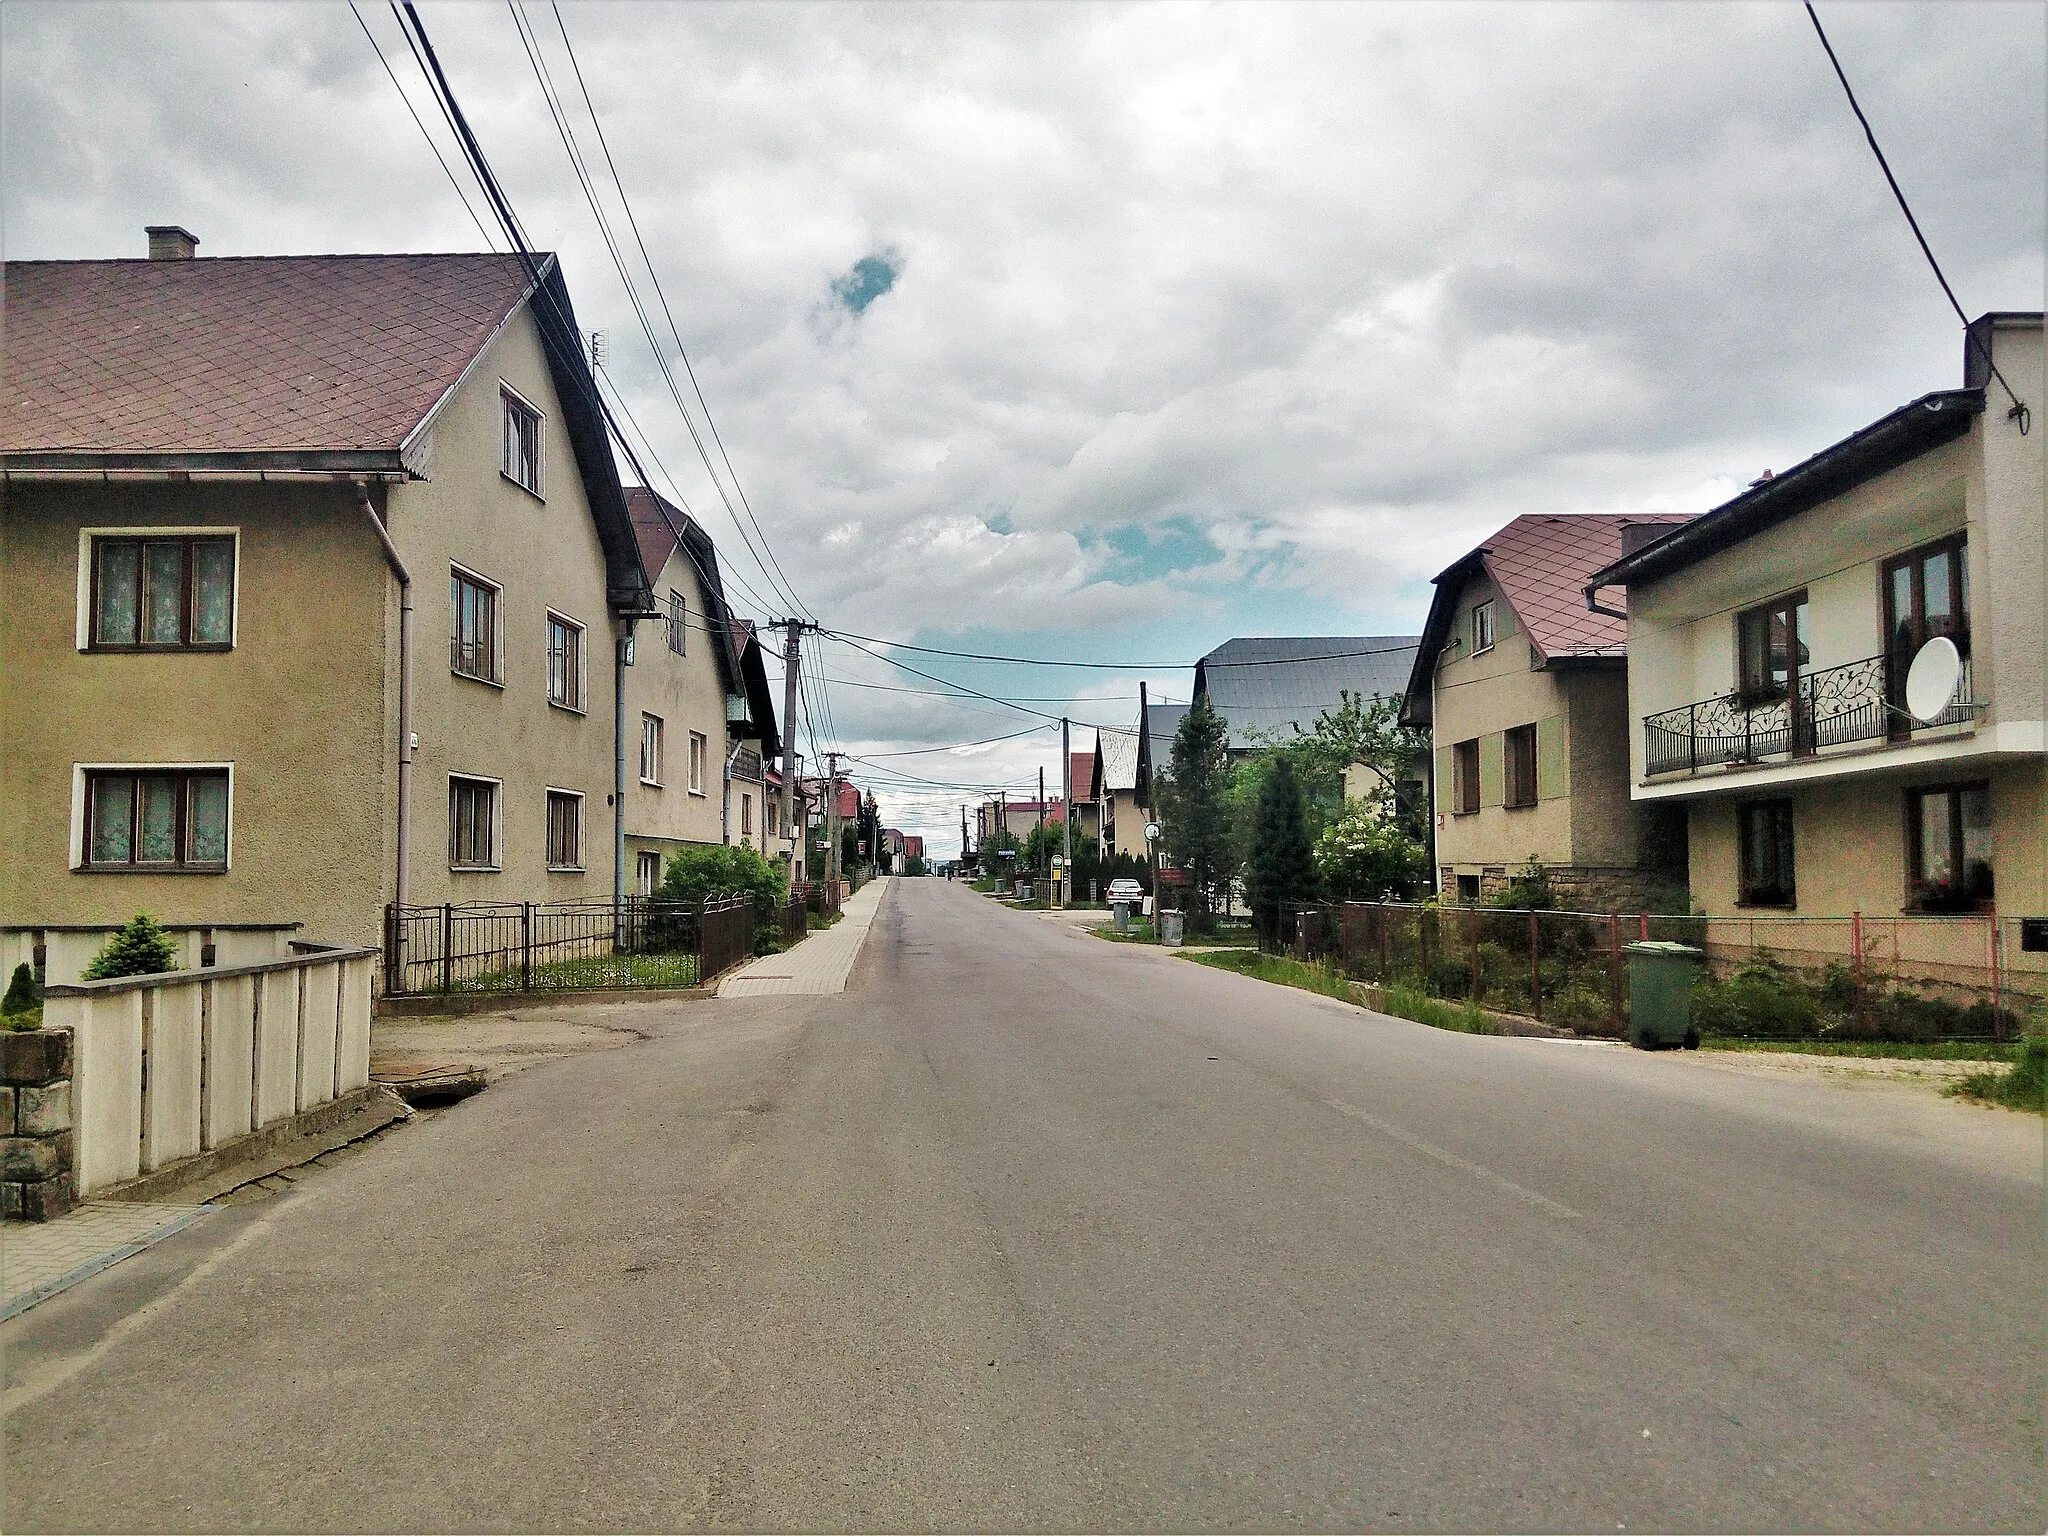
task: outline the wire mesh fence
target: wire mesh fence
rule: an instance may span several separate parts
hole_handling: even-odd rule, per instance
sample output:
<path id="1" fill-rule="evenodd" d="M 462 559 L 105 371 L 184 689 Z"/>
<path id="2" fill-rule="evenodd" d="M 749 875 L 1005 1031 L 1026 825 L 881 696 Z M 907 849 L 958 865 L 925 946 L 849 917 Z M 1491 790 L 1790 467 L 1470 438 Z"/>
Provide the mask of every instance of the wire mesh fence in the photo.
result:
<path id="1" fill-rule="evenodd" d="M 631 896 L 622 902 L 474 903 L 385 908 L 384 992 L 388 995 L 574 991 L 619 988 L 665 989 L 697 986 L 752 952 L 754 916 L 751 896 L 720 896 L 701 902 Z"/>
<path id="2" fill-rule="evenodd" d="M 1775 913 L 1678 916 L 1516 910 L 1400 903 L 1305 904 L 1291 911 L 1289 927 L 1297 957 L 1324 962 L 1352 977 L 1515 1014 L 1594 1036 L 1626 1036 L 1629 999 L 1627 945 L 1640 940 L 1682 941 L 1703 953 L 1692 997 L 1693 1023 L 1708 1033 L 1775 1039 L 2010 1040 L 2048 1012 L 2048 956 L 2021 950 L 2018 921 L 1988 914 L 1814 917 Z"/>

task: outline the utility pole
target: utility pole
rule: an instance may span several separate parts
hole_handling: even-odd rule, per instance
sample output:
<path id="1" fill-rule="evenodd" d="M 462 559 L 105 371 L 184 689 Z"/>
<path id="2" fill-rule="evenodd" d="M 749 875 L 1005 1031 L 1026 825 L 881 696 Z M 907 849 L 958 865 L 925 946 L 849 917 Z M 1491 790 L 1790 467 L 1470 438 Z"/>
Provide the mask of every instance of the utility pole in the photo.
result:
<path id="1" fill-rule="evenodd" d="M 802 856 L 804 840 L 793 818 L 795 786 L 795 720 L 798 692 L 799 644 L 802 625 L 793 618 L 784 622 L 785 705 L 783 718 L 782 817 L 783 831 L 791 838 L 790 878 L 795 879 Z"/>
<path id="2" fill-rule="evenodd" d="M 1063 805 L 1063 883 L 1071 887 L 1073 860 L 1072 793 L 1072 758 L 1070 748 L 1070 723 L 1066 717 L 1062 717 L 1062 750 L 1064 782 Z M 1071 905 L 1071 889 L 1063 893 Z"/>
<path id="3" fill-rule="evenodd" d="M 838 793 L 837 752 L 828 752 L 828 793 L 827 814 L 828 850 L 827 854 L 828 878 L 836 882 L 840 877 L 839 799 Z"/>
<path id="4" fill-rule="evenodd" d="M 1148 867 L 1152 888 L 1154 920 L 1157 924 L 1160 907 L 1158 880 L 1157 839 L 1147 836 L 1145 840 L 1147 851 Z M 1153 781 L 1156 777 L 1156 767 L 1150 763 L 1148 751 L 1144 809 L 1148 829 L 1155 821 Z M 1149 707 L 1146 681 L 1140 680 L 1140 742 L 1149 748 Z"/>
<path id="5" fill-rule="evenodd" d="M 1042 764 L 1038 770 L 1038 795 L 1037 820 L 1041 843 L 1041 853 L 1044 853 L 1044 841 L 1042 836 L 1045 819 L 1045 780 Z"/>

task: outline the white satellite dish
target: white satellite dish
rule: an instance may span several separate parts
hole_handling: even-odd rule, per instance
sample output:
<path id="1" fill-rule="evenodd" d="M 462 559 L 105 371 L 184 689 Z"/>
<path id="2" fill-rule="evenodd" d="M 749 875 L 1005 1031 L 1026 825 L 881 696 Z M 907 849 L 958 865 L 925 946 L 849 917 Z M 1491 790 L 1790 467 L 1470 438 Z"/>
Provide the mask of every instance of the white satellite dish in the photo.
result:
<path id="1" fill-rule="evenodd" d="M 1953 641 L 1945 637 L 1935 637 L 1924 644 L 1913 658 L 1905 683 L 1905 702 L 1910 715 L 1923 723 L 1930 722 L 1947 710 L 1954 697 L 1961 678 L 1961 656 Z"/>

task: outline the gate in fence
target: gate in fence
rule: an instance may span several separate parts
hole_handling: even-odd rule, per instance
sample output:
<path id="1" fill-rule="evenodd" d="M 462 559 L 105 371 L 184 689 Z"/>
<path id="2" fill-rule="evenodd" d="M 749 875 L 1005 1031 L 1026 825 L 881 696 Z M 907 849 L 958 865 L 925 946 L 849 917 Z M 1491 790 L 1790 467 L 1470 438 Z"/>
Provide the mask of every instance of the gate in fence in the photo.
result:
<path id="1" fill-rule="evenodd" d="M 685 988 L 701 985 L 752 952 L 754 914 L 752 898 L 743 894 L 696 902 L 632 896 L 622 902 L 476 903 L 386 908 L 383 978 L 385 995 L 571 991 L 620 988 Z"/>

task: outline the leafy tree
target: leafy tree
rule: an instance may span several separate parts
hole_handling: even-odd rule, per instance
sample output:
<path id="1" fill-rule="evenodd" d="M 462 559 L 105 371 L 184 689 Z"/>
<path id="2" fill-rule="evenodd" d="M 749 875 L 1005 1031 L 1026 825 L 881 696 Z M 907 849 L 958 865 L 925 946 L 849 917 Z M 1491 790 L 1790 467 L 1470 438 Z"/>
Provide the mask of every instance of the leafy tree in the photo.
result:
<path id="1" fill-rule="evenodd" d="M 905 873 L 910 876 L 923 876 L 927 874 L 927 860 L 921 856 L 913 855 L 907 857 Z"/>
<path id="2" fill-rule="evenodd" d="M 83 980 L 94 980 L 163 973 L 178 970 L 176 947 L 168 934 L 148 914 L 140 914 L 112 937 L 83 973 Z"/>
<path id="3" fill-rule="evenodd" d="M 1064 854 L 1064 822 L 1058 818 L 1049 818 L 1033 827 L 1025 838 L 1020 861 L 1032 870 L 1042 872 L 1049 871 L 1052 856 Z"/>
<path id="4" fill-rule="evenodd" d="M 1271 747 L 1284 747 L 1294 759 L 1308 805 L 1311 834 L 1315 835 L 1343 813 L 1345 769 L 1355 764 L 1367 767 L 1376 787 L 1391 791 L 1429 749 L 1428 733 L 1398 724 L 1399 699 L 1363 697 L 1343 689 L 1338 709 L 1322 711 L 1308 731 L 1294 723 L 1290 737 L 1255 731 L 1251 734 Z M 1410 836 L 1421 842 L 1426 831 L 1426 809 L 1419 805 L 1400 808 Z"/>
<path id="5" fill-rule="evenodd" d="M 787 897 L 787 876 L 781 861 L 770 861 L 749 845 L 738 844 L 726 846 L 686 846 L 670 856 L 657 896 L 660 900 L 699 903 L 712 896 L 743 893 L 753 897 L 756 923 L 756 947 L 780 940 L 781 908 Z M 664 929 L 661 937 L 674 937 Z"/>
<path id="6" fill-rule="evenodd" d="M 977 853 L 977 858 L 982 875 L 992 877 L 1002 873 L 1006 864 L 1013 865 L 1021 861 L 1022 844 L 1007 827 L 995 827 L 985 836 Z M 1019 860 L 1003 860 L 1000 855 L 1006 849 L 1019 852 Z"/>
<path id="7" fill-rule="evenodd" d="M 1326 828 L 1315 844 L 1314 859 L 1324 895 L 1333 900 L 1410 900 L 1424 880 L 1426 853 L 1391 814 L 1393 798 L 1383 791 L 1376 797 L 1349 802 L 1343 816 Z"/>
<path id="8" fill-rule="evenodd" d="M 1306 899 L 1313 893 L 1315 870 L 1304 822 L 1302 796 L 1292 760 L 1287 753 L 1275 753 L 1261 784 L 1255 839 L 1246 880 L 1246 892 L 1260 948 L 1276 950 L 1282 942 L 1285 904 Z"/>
<path id="9" fill-rule="evenodd" d="M 1224 794 L 1229 771 L 1226 726 L 1205 697 L 1199 697 L 1183 715 L 1173 742 L 1170 770 L 1161 788 L 1169 845 L 1177 864 L 1188 872 L 1192 922 L 1198 930 L 1206 928 L 1217 897 L 1236 871 L 1231 830 Z"/>

